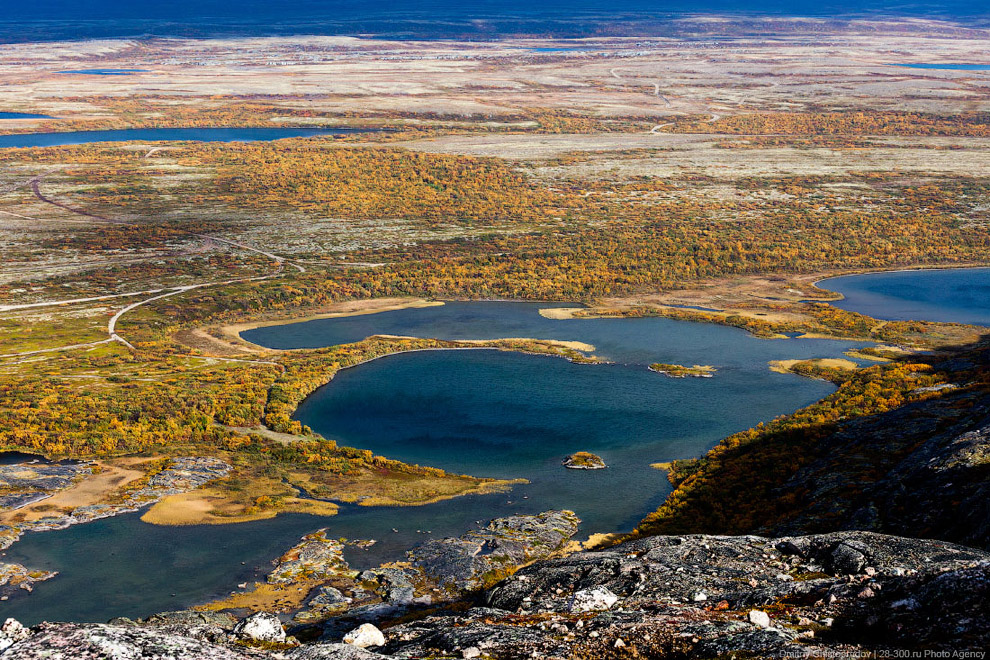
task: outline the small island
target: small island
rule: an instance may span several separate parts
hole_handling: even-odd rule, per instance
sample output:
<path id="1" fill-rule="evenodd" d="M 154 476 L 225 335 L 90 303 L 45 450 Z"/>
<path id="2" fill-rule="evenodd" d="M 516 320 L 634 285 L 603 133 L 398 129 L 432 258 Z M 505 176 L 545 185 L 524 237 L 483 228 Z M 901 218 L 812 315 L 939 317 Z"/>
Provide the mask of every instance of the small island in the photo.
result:
<path id="1" fill-rule="evenodd" d="M 689 367 L 674 364 L 654 363 L 649 366 L 649 370 L 658 373 L 660 373 L 672 378 L 683 378 L 687 377 L 710 378 L 714 375 L 716 368 L 712 366 L 702 365 L 696 365 Z"/>
<path id="2" fill-rule="evenodd" d="M 594 470 L 603 469 L 607 467 L 602 458 L 589 452 L 580 451 L 568 456 L 562 461 L 562 465 L 566 468 L 570 469 L 587 470 Z"/>

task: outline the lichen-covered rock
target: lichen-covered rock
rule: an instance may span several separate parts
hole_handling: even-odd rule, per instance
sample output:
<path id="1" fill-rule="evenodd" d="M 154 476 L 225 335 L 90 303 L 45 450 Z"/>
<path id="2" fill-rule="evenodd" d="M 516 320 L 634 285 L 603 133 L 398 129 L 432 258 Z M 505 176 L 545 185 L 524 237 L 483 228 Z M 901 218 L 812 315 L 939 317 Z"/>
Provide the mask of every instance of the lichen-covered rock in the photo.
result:
<path id="1" fill-rule="evenodd" d="M 370 623 L 364 623 L 346 634 L 343 638 L 344 643 L 352 645 L 361 648 L 376 647 L 384 645 L 386 641 L 384 635 L 377 627 Z"/>
<path id="2" fill-rule="evenodd" d="M 434 657 L 516 659 L 522 658 L 711 657 L 837 657 L 870 654 L 895 656 L 909 652 L 972 651 L 990 647 L 990 553 L 942 542 L 901 538 L 863 532 L 838 533 L 773 539 L 754 536 L 674 536 L 643 538 L 601 551 L 590 551 L 534 562 L 478 597 L 475 607 L 462 607 L 405 622 L 390 621 L 387 638 L 374 625 L 354 626 L 363 620 L 352 610 L 325 628 L 325 639 L 337 642 L 346 630 L 351 644 L 315 643 L 287 652 L 240 648 L 227 634 L 208 639 L 200 632 L 229 626 L 229 619 L 189 612 L 164 613 L 140 622 L 120 620 L 120 625 L 43 624 L 0 654 L 0 660 L 102 660 L 171 659 L 366 660 Z M 273 615 L 254 615 L 267 621 L 271 630 L 278 622 Z M 251 639 L 279 640 L 279 635 L 261 634 Z M 366 652 L 353 643 L 381 645 Z M 382 616 L 391 616 L 400 610 L 385 608 Z M 574 607 L 579 602 L 594 602 L 594 607 Z M 361 576 L 378 579 L 375 570 Z"/>
<path id="3" fill-rule="evenodd" d="M 188 637 L 165 632 L 154 628 L 92 624 L 45 623 L 31 629 L 31 635 L 11 645 L 0 654 L 3 660 L 189 660 L 246 660 L 259 657 L 252 653 Z"/>
<path id="4" fill-rule="evenodd" d="M 237 623 L 233 630 L 234 635 L 242 639 L 271 643 L 284 643 L 286 639 L 286 634 L 280 620 L 276 615 L 266 612 L 256 612 Z"/>
<path id="5" fill-rule="evenodd" d="M 293 650 L 286 654 L 286 660 L 383 660 L 386 656 L 347 643 L 317 643 L 304 646 Z"/>
<path id="6" fill-rule="evenodd" d="M 277 560 L 275 569 L 267 576 L 267 581 L 272 584 L 287 584 L 301 580 L 327 580 L 338 577 L 351 578 L 357 575 L 356 571 L 351 570 L 343 555 L 344 543 L 335 539 L 327 538 L 327 529 L 322 529 L 304 537 L 301 541 Z"/>
<path id="7" fill-rule="evenodd" d="M 532 561 L 550 556 L 564 546 L 577 531 L 579 520 L 571 511 L 550 511 L 535 515 L 524 515 L 495 519 L 484 529 L 470 532 L 458 538 L 448 538 L 429 541 L 409 553 L 409 559 L 413 567 L 421 570 L 426 577 L 445 587 L 466 591 L 483 587 L 487 581 L 510 569 Z"/>
<path id="8" fill-rule="evenodd" d="M 389 643 L 379 652 L 401 658 L 459 654 L 471 647 L 493 657 L 615 657 L 621 648 L 626 656 L 707 658 L 737 653 L 760 657 L 803 657 L 861 650 L 863 640 L 874 640 L 871 650 L 936 648 L 977 649 L 990 644 L 990 553 L 945 543 L 852 532 L 815 536 L 782 538 L 700 536 L 643 538 L 603 551 L 579 553 L 535 563 L 522 569 L 487 593 L 488 608 L 477 607 L 460 614 L 431 617 L 389 628 Z M 575 602 L 606 591 L 619 599 L 606 611 L 580 611 Z M 816 631 L 832 628 L 826 639 L 815 638 Z M 772 604 L 774 617 L 765 615 Z"/>

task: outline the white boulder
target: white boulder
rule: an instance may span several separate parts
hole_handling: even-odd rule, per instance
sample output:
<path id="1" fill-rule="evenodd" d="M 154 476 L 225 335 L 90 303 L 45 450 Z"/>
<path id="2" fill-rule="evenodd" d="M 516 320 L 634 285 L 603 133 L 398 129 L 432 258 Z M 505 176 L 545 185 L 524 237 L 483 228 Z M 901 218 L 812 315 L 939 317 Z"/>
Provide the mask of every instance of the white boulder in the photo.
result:
<path id="1" fill-rule="evenodd" d="M 12 618 L 7 618 L 0 628 L 0 651 L 7 649 L 15 643 L 24 639 L 30 636 L 30 631 L 26 628 L 18 621 Z"/>
<path id="2" fill-rule="evenodd" d="M 608 610 L 617 602 L 618 597 L 605 587 L 597 587 L 578 591 L 574 594 L 570 609 L 571 613 L 576 613 Z"/>
<path id="3" fill-rule="evenodd" d="M 771 624 L 769 615 L 763 611 L 755 610 L 751 610 L 748 614 L 748 618 L 751 623 L 762 628 L 769 628 Z"/>
<path id="4" fill-rule="evenodd" d="M 272 613 L 264 612 L 257 612 L 240 621 L 233 629 L 234 634 L 241 638 L 270 643 L 283 643 L 286 639 L 286 634 L 278 617 Z"/>
<path id="5" fill-rule="evenodd" d="M 369 623 L 365 623 L 349 632 L 344 636 L 343 641 L 348 644 L 362 648 L 385 645 L 386 641 L 384 635 L 377 627 Z"/>

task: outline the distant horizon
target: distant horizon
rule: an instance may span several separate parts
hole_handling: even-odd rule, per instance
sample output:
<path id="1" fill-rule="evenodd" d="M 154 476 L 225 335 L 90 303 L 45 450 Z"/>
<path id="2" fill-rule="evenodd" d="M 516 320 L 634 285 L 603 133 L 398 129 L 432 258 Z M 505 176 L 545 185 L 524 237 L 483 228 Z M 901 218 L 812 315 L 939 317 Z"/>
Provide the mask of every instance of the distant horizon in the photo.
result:
<path id="1" fill-rule="evenodd" d="M 553 0 L 536 4 L 519 0 L 460 2 L 449 0 L 402 0 L 383 3 L 366 0 L 302 0 L 298 2 L 249 0 L 185 0 L 156 4 L 135 3 L 128 0 L 40 0 L 35 3 L 6 7 L 0 19 L 0 43 L 103 38 L 281 36 L 299 35 L 370 36 L 399 39 L 495 39 L 513 36 L 568 38 L 623 36 L 663 36 L 677 30 L 671 19 L 702 15 L 722 15 L 748 19 L 779 16 L 842 20 L 896 18 L 917 18 L 953 21 L 977 28 L 990 26 L 990 10 L 986 3 L 972 0 L 951 0 L 939 3 L 884 0 L 862 3 L 849 0 L 758 0 L 754 3 L 740 0 L 704 0 L 686 5 L 672 0 L 628 0 L 619 4 L 602 0 Z"/>

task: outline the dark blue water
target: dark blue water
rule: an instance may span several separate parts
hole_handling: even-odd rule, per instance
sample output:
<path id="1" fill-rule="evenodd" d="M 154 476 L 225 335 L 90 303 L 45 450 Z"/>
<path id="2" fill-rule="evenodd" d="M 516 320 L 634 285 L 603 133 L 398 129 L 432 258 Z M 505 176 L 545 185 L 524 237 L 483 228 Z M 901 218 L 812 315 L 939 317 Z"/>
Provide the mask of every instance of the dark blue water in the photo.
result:
<path id="1" fill-rule="evenodd" d="M 6 112 L 0 112 L 0 119 L 31 119 L 52 118 L 45 115 L 28 113 Z"/>
<path id="2" fill-rule="evenodd" d="M 673 19 L 707 13 L 725 13 L 733 18 L 771 15 L 887 19 L 891 16 L 917 16 L 980 23 L 988 14 L 986 0 L 699 0 L 688 4 L 675 0 L 548 0 L 537 3 L 520 0 L 477 0 L 468 3 L 449 0 L 391 0 L 385 3 L 362 0 L 172 0 L 168 2 L 135 2 L 131 0 L 38 0 L 29 3 L 5 2 L 0 17 L 0 42 L 52 41 L 68 39 L 159 36 L 196 37 L 316 34 L 380 35 L 396 39 L 489 39 L 513 35 L 538 35 L 566 39 L 608 36 L 670 36 L 698 31 L 696 24 L 680 25 Z M 763 23 L 759 29 L 774 30 Z"/>
<path id="3" fill-rule="evenodd" d="M 908 63 L 906 64 L 893 64 L 890 66 L 896 66 L 920 69 L 947 70 L 984 71 L 990 70 L 990 64 L 974 64 L 952 63 Z"/>
<path id="4" fill-rule="evenodd" d="M 772 359 L 840 355 L 850 344 L 823 340 L 765 341 L 733 328 L 652 318 L 550 320 L 538 315 L 539 304 L 459 302 L 438 307 L 404 310 L 255 329 L 242 334 L 245 339 L 273 348 L 314 347 L 354 341 L 376 333 L 459 339 L 522 337 L 578 341 L 595 345 L 595 353 L 615 363 L 604 365 L 575 364 L 559 359 L 493 351 L 432 351 L 391 356 L 341 372 L 333 383 L 308 398 L 298 409 L 296 418 L 331 439 L 402 460 L 480 476 L 531 479 L 530 496 L 540 508 L 575 509 L 590 531 L 630 529 L 668 490 L 662 475 L 648 466 L 652 462 L 699 456 L 721 437 L 815 401 L 833 389 L 830 384 L 771 372 L 766 365 Z M 669 379 L 646 369 L 653 362 L 715 365 L 719 370 L 713 379 Z M 591 473 L 562 470 L 559 463 L 567 454 L 582 450 L 601 454 L 611 469 Z"/>
<path id="5" fill-rule="evenodd" d="M 368 550 L 349 550 L 348 557 L 359 569 L 401 557 L 405 550 L 432 536 L 454 536 L 496 516 L 570 508 L 584 519 L 584 532 L 627 530 L 662 502 L 670 488 L 663 473 L 649 467 L 649 463 L 699 455 L 724 436 L 815 401 L 834 389 L 828 383 L 769 372 L 766 362 L 776 358 L 833 356 L 858 343 L 817 340 L 761 341 L 733 328 L 656 319 L 549 320 L 538 315 L 539 305 L 519 303 L 450 303 L 444 306 L 307 322 L 248 331 L 245 338 L 274 347 L 324 346 L 382 333 L 459 338 L 538 337 L 588 341 L 616 364 L 582 365 L 555 358 L 485 350 L 419 352 L 387 357 L 345 370 L 301 405 L 297 417 L 328 437 L 392 457 L 481 476 L 527 478 L 532 482 L 506 493 L 464 497 L 422 507 L 395 508 L 343 506 L 338 516 L 327 518 L 293 515 L 238 525 L 168 528 L 145 525 L 134 514 L 54 532 L 30 534 L 7 551 L 6 558 L 34 567 L 62 571 L 62 575 L 37 586 L 33 594 L 0 604 L 0 616 L 15 616 L 27 624 L 46 619 L 100 621 L 116 615 L 139 616 L 198 603 L 228 592 L 239 582 L 253 579 L 302 535 L 325 525 L 337 536 L 379 540 Z M 712 379 L 668 379 L 645 368 L 653 361 L 713 364 L 720 369 Z M 611 467 L 601 471 L 571 471 L 559 465 L 564 455 L 581 449 L 600 453 Z"/>
<path id="6" fill-rule="evenodd" d="M 846 299 L 831 304 L 840 308 L 887 320 L 925 320 L 990 325 L 990 267 L 965 269 L 901 271 L 845 276 L 827 279 L 818 283 L 819 287 L 843 294 Z"/>
<path id="7" fill-rule="evenodd" d="M 339 128 L 310 128 L 306 127 L 284 128 L 268 128 L 248 127 L 246 128 L 165 128 L 129 129 L 51 133 L 37 133 L 6 135 L 0 135 L 0 148 L 25 147 L 41 147 L 108 142 L 147 141 L 189 141 L 242 142 L 265 141 L 296 137 L 309 137 L 364 132 L 359 129 Z"/>
<path id="8" fill-rule="evenodd" d="M 70 70 L 58 71 L 58 73 L 64 74 L 87 75 L 112 76 L 121 76 L 132 75 L 135 73 L 147 72 L 149 70 L 143 69 L 119 69 L 107 68 L 105 69 L 97 68 L 95 69 L 88 69 Z"/>

